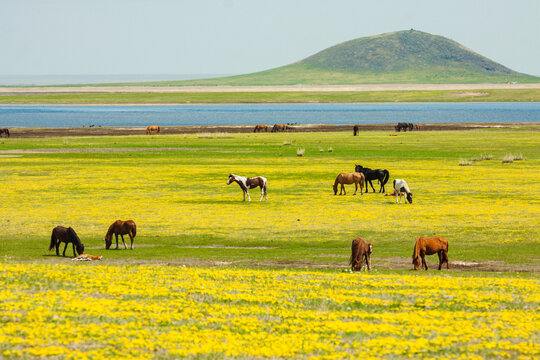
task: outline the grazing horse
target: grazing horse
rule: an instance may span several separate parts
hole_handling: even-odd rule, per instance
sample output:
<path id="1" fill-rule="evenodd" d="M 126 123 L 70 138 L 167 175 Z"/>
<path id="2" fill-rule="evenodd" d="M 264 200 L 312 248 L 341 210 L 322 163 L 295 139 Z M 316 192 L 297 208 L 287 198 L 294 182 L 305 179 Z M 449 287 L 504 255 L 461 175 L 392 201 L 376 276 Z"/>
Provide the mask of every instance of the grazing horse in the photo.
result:
<path id="1" fill-rule="evenodd" d="M 114 233 L 116 240 L 116 249 L 118 249 L 118 235 L 120 235 L 125 248 L 126 250 L 127 247 L 123 237 L 124 234 L 128 234 L 131 240 L 131 244 L 130 249 L 133 249 L 134 238 L 136 235 L 136 223 L 132 220 L 123 221 L 121 220 L 117 220 L 111 224 L 107 232 L 104 240 L 106 244 L 106 249 L 109 249 L 112 243 L 112 236 Z"/>
<path id="2" fill-rule="evenodd" d="M 158 136 L 160 133 L 160 126 L 155 125 L 151 125 L 147 127 L 146 131 L 146 135 L 150 135 L 155 131 Z"/>
<path id="3" fill-rule="evenodd" d="M 8 129 L 9 128 L 3 128 L 1 129 L 0 130 L 0 137 L 5 136 L 8 138 L 10 137 L 10 133 Z"/>
<path id="4" fill-rule="evenodd" d="M 341 185 L 340 194 L 338 195 L 346 195 L 344 184 L 355 184 L 355 193 L 352 195 L 356 195 L 359 185 L 361 191 L 361 195 L 363 195 L 363 190 L 365 179 L 364 174 L 357 172 L 352 173 L 340 173 L 336 178 L 334 185 L 333 184 L 334 195 L 337 195 L 337 185 L 339 184 Z"/>
<path id="5" fill-rule="evenodd" d="M 353 136 L 357 136 L 359 132 L 359 127 L 358 125 L 354 125 L 353 130 Z"/>
<path id="6" fill-rule="evenodd" d="M 400 122 L 395 126 L 395 130 L 398 132 L 400 132 L 402 129 L 405 133 L 407 130 L 412 131 L 414 128 L 414 124 L 412 123 L 408 123 Z"/>
<path id="7" fill-rule="evenodd" d="M 380 188 L 379 192 L 384 192 L 385 188 L 384 185 L 388 182 L 389 178 L 389 171 L 385 169 L 377 169 L 373 170 L 369 168 L 365 168 L 360 165 L 355 165 L 355 171 L 363 173 L 365 177 L 366 183 L 366 194 L 368 191 L 368 182 L 371 186 L 374 193 L 375 192 L 374 188 L 372 184 L 372 180 L 378 180 L 380 184 Z"/>
<path id="8" fill-rule="evenodd" d="M 393 185 L 395 190 L 396 203 L 398 203 L 398 195 L 399 197 L 399 203 L 401 203 L 401 197 L 404 193 L 406 196 L 406 200 L 410 203 L 412 204 L 412 194 L 405 180 L 401 179 L 396 179 L 393 181 Z"/>
<path id="9" fill-rule="evenodd" d="M 352 271 L 361 271 L 363 266 L 363 260 L 365 259 L 368 272 L 371 269 L 371 264 L 370 260 L 372 252 L 373 245 L 371 243 L 367 243 L 363 238 L 355 238 L 352 242 L 351 255 L 349 263 Z"/>
<path id="10" fill-rule="evenodd" d="M 237 183 L 243 191 L 244 196 L 243 201 L 246 201 L 246 193 L 248 197 L 248 201 L 251 201 L 248 189 L 252 189 L 257 187 L 261 187 L 261 196 L 260 201 L 262 201 L 263 197 L 267 200 L 267 179 L 264 177 L 257 177 L 249 178 L 242 176 L 231 174 L 230 173 L 227 183 L 228 186 L 233 182 Z"/>
<path id="11" fill-rule="evenodd" d="M 425 260 L 425 255 L 432 255 L 437 253 L 439 258 L 439 265 L 438 270 L 441 270 L 443 264 L 445 261 L 447 265 L 447 269 L 449 269 L 448 252 L 448 242 L 445 238 L 439 237 L 425 238 L 427 237 L 418 237 L 414 247 L 412 258 L 412 262 L 414 266 L 414 270 L 418 270 L 418 266 L 422 265 L 421 269 L 425 267 L 425 270 L 428 270 L 427 264 Z"/>
<path id="12" fill-rule="evenodd" d="M 62 226 L 56 226 L 52 231 L 51 237 L 51 241 L 49 247 L 49 251 L 56 247 L 56 255 L 59 256 L 59 247 L 61 242 L 65 242 L 65 246 L 63 252 L 64 257 L 68 243 L 72 243 L 73 247 L 73 251 L 74 257 L 78 254 L 80 255 L 84 253 L 84 246 L 74 230 L 70 227 L 66 228 Z"/>
<path id="13" fill-rule="evenodd" d="M 265 131 L 263 132 L 268 132 L 268 126 L 266 125 L 256 125 L 253 132 L 255 133 L 256 132 L 260 132 Z"/>
<path id="14" fill-rule="evenodd" d="M 272 133 L 277 132 L 285 132 L 288 128 L 289 127 L 285 124 L 275 124 L 272 129 L 271 131 Z"/>

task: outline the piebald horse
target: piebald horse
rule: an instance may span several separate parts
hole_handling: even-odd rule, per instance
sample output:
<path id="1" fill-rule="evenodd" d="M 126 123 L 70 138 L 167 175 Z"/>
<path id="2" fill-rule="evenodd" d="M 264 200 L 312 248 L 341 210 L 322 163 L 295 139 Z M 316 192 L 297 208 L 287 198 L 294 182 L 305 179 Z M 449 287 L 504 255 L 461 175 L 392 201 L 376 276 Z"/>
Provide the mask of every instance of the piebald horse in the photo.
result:
<path id="1" fill-rule="evenodd" d="M 403 193 L 406 195 L 406 200 L 404 200 L 405 204 L 407 201 L 412 204 L 412 194 L 405 180 L 401 179 L 395 179 L 393 182 L 394 190 L 395 188 L 395 193 L 396 203 L 398 203 L 398 195 L 399 197 L 399 203 L 401 203 L 401 197 Z"/>
<path id="2" fill-rule="evenodd" d="M 227 183 L 228 186 L 233 182 L 237 183 L 243 191 L 244 196 L 243 201 L 246 201 L 246 193 L 249 201 L 251 201 L 248 189 L 252 189 L 257 187 L 261 187 L 261 195 L 260 202 L 263 198 L 267 201 L 267 179 L 263 177 L 257 177 L 249 178 L 242 176 L 231 174 L 230 173 Z"/>

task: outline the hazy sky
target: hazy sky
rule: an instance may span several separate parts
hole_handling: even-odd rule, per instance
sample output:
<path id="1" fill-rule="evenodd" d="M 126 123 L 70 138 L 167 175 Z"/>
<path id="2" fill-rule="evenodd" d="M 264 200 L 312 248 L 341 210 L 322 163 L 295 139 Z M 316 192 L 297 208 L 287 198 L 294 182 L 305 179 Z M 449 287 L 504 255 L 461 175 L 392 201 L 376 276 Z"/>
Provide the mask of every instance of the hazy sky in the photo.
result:
<path id="1" fill-rule="evenodd" d="M 540 76 L 540 0 L 369 0 L 304 0 L 213 0 L 0 0 L 0 75 L 67 74 L 237 74 L 269 69 L 297 61 L 335 44 L 356 38 L 412 28 L 452 39 L 481 54 L 517 71 Z"/>

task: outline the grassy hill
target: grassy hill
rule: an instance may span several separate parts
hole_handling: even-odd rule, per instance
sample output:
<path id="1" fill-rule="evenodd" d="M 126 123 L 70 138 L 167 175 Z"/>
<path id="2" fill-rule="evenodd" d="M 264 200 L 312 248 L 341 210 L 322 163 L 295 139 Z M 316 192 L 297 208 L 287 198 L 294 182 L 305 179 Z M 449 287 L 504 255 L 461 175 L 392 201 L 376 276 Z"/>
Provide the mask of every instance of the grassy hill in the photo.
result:
<path id="1" fill-rule="evenodd" d="M 184 81 L 173 81 L 144 83 L 148 85 L 247 85 L 347 84 L 408 83 L 502 83 L 510 81 L 523 82 L 540 82 L 540 78 L 516 72 L 481 55 L 476 53 L 454 41 L 444 37 L 414 30 L 389 33 L 356 39 L 333 46 L 305 59 L 289 65 L 256 73 L 229 77 Z"/>

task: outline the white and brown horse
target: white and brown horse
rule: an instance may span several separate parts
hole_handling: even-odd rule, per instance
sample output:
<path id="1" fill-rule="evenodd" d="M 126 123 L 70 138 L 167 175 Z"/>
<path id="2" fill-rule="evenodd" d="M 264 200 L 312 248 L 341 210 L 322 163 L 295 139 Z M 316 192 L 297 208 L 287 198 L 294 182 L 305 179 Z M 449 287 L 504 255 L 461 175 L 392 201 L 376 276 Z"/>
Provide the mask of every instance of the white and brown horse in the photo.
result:
<path id="1" fill-rule="evenodd" d="M 151 135 L 155 131 L 158 136 L 160 133 L 160 126 L 155 125 L 151 125 L 147 127 L 146 131 L 146 135 Z"/>
<path id="2" fill-rule="evenodd" d="M 243 191 L 244 198 L 243 201 L 246 201 L 246 193 L 249 201 L 251 201 L 250 196 L 248 190 L 253 188 L 260 187 L 261 189 L 261 195 L 260 202 L 263 198 L 267 201 L 267 179 L 263 177 L 257 177 L 249 178 L 242 176 L 230 174 L 227 182 L 227 186 L 233 182 L 237 182 L 240 187 Z"/>
<path id="3" fill-rule="evenodd" d="M 396 203 L 398 203 L 398 195 L 399 197 L 399 203 L 401 203 L 401 198 L 402 194 L 406 194 L 406 200 L 404 200 L 405 204 L 407 201 L 412 204 L 412 194 L 410 190 L 406 181 L 402 179 L 395 179 L 393 182 L 393 186 L 395 190 L 394 195 L 395 193 Z"/>

